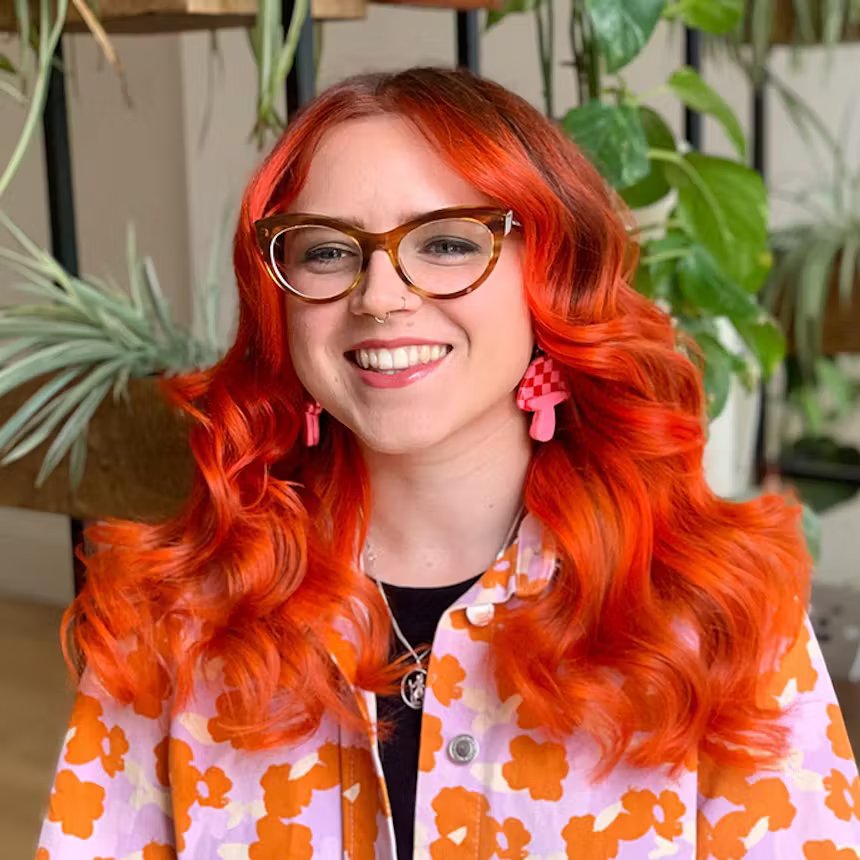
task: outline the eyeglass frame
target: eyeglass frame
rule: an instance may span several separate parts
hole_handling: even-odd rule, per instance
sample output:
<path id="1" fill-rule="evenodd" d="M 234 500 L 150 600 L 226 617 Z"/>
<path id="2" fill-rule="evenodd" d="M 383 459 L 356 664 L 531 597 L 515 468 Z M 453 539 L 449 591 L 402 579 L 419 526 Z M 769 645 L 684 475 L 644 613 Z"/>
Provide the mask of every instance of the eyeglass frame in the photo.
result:
<path id="1" fill-rule="evenodd" d="M 501 253 L 503 240 L 514 228 L 521 229 L 523 225 L 516 218 L 512 209 L 485 206 L 479 207 L 454 206 L 428 212 L 387 231 L 377 233 L 364 230 L 345 221 L 327 216 L 299 213 L 280 213 L 257 220 L 254 224 L 258 249 L 267 272 L 280 289 L 309 304 L 324 304 L 342 299 L 354 290 L 366 274 L 371 254 L 379 248 L 385 251 L 397 273 L 411 291 L 426 298 L 447 300 L 467 295 L 479 287 L 491 275 Z M 412 281 L 400 264 L 398 253 L 401 240 L 413 230 L 427 223 L 455 218 L 475 221 L 490 229 L 494 244 L 487 265 L 481 276 L 470 285 L 454 293 L 437 294 L 423 288 Z M 361 266 L 349 287 L 336 296 L 320 299 L 300 294 L 282 278 L 272 260 L 274 242 L 285 229 L 301 226 L 321 226 L 338 230 L 355 241 L 362 254 Z"/>

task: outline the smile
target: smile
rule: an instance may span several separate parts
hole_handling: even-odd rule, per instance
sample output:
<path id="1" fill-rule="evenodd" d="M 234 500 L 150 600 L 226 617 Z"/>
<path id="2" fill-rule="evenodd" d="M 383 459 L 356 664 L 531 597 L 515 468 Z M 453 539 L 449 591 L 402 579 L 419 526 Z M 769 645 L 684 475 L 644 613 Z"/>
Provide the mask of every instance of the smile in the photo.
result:
<path id="1" fill-rule="evenodd" d="M 381 388 L 397 388 L 412 384 L 429 375 L 445 363 L 447 357 L 453 349 L 450 345 L 438 346 L 421 346 L 399 347 L 393 350 L 373 349 L 353 351 L 346 354 L 351 365 L 361 380 L 372 387 Z"/>

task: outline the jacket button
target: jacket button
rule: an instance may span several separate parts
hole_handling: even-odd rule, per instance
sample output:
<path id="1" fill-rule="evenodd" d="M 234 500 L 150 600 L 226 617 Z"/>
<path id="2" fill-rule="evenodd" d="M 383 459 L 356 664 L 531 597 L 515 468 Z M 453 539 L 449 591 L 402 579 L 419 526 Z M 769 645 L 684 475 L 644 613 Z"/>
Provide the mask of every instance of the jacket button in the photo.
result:
<path id="1" fill-rule="evenodd" d="M 466 615 L 468 620 L 473 626 L 482 627 L 486 626 L 492 621 L 494 614 L 494 605 L 491 603 L 482 603 L 468 606 L 466 609 Z"/>
<path id="2" fill-rule="evenodd" d="M 461 734 L 456 736 L 449 742 L 447 750 L 450 759 L 455 763 L 466 764 L 474 760 L 478 752 L 478 744 L 475 738 L 468 734 Z"/>

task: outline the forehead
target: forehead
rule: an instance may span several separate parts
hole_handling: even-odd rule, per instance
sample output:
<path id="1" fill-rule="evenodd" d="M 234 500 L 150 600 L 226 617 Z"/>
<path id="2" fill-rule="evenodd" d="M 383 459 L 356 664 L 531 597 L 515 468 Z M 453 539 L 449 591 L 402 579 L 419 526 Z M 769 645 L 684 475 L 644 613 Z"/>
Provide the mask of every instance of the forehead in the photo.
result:
<path id="1" fill-rule="evenodd" d="M 389 229 L 421 213 L 451 206 L 492 204 L 492 199 L 477 189 L 445 162 L 432 145 L 411 123 L 396 115 L 389 114 L 345 121 L 326 132 L 312 156 L 306 181 L 287 211 L 328 215 L 346 220 L 369 229 Z"/>

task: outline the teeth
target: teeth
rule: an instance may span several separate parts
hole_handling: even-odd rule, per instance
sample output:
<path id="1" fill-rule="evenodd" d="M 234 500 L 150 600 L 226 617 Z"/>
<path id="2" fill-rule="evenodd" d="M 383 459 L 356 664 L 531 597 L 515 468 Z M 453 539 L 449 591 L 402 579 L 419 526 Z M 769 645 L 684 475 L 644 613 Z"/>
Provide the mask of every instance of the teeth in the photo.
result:
<path id="1" fill-rule="evenodd" d="M 399 347 L 392 350 L 382 349 L 359 349 L 355 354 L 357 362 L 362 368 L 383 371 L 391 371 L 400 370 L 438 360 L 449 352 L 451 347 L 444 345 L 414 345 L 406 347 Z"/>

